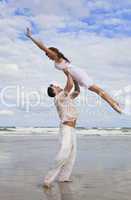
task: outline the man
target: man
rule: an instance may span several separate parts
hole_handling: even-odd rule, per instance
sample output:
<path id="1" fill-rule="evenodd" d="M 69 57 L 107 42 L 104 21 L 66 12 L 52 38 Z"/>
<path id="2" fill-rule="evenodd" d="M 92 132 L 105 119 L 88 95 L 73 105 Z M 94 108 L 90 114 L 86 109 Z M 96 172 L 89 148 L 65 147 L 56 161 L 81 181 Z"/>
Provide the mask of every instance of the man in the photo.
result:
<path id="1" fill-rule="evenodd" d="M 48 88 L 48 94 L 49 96 L 54 98 L 54 102 L 58 112 L 60 120 L 60 126 L 61 142 L 61 146 L 59 152 L 55 161 L 55 164 L 53 169 L 49 171 L 44 180 L 44 187 L 50 187 L 52 182 L 58 177 L 58 181 L 63 182 L 69 182 L 75 160 L 76 154 L 76 138 L 74 130 L 76 123 L 77 117 L 77 113 L 73 100 L 79 95 L 80 91 L 79 85 L 76 81 L 72 79 L 72 76 L 67 72 L 69 71 L 64 70 L 64 72 L 67 78 L 67 82 L 65 88 L 63 89 L 60 87 L 56 85 L 50 85 Z M 73 87 L 74 84 L 74 90 L 72 93 L 71 91 Z"/>

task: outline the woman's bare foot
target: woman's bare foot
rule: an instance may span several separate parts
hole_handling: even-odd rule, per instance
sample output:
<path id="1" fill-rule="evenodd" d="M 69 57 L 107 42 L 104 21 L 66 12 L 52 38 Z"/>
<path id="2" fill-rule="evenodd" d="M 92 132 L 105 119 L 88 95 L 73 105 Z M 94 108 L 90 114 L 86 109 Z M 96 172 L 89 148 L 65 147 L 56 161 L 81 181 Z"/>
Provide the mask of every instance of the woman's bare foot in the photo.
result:
<path id="1" fill-rule="evenodd" d="M 112 108 L 120 114 L 122 114 L 122 109 L 120 107 L 119 103 L 114 103 L 112 106 Z"/>

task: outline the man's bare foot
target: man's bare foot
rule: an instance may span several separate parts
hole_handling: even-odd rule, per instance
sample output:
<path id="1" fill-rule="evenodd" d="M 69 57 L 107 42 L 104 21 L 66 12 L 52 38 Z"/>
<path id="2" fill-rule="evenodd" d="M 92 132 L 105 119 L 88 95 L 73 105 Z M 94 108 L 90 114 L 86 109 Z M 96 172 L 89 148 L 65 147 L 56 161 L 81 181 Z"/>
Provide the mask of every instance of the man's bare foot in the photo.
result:
<path id="1" fill-rule="evenodd" d="M 44 188 L 46 189 L 50 189 L 51 188 L 51 184 L 45 182 L 43 185 Z"/>

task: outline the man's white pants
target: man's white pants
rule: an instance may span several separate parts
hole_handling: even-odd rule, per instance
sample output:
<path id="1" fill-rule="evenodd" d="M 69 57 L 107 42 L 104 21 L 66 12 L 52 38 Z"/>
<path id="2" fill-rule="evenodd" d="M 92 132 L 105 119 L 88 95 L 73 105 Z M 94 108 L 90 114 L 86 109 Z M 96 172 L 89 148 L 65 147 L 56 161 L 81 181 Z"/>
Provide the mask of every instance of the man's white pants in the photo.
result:
<path id="1" fill-rule="evenodd" d="M 45 178 L 44 182 L 49 184 L 55 180 L 58 176 L 58 180 L 61 181 L 68 181 L 72 172 L 72 171 L 76 156 L 76 135 L 74 130 L 75 129 L 71 127 L 63 124 L 61 124 L 60 127 L 60 149 L 55 160 L 55 164 L 53 169 L 49 171 Z"/>

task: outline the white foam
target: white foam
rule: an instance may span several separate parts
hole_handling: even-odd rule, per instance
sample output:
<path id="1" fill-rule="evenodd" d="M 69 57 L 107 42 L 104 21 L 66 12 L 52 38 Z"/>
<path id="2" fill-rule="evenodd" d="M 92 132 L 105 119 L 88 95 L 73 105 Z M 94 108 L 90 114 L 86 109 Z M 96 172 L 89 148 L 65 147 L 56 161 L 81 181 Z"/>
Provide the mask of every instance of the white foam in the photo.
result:
<path id="1" fill-rule="evenodd" d="M 0 129 L 0 136 L 15 136 L 13 135 L 21 136 L 29 136 L 34 135 L 39 136 L 37 135 L 46 136 L 51 136 L 58 135 L 59 133 L 59 129 L 57 128 L 9 128 L 5 130 Z M 94 129 L 88 129 L 76 128 L 76 131 L 77 135 L 81 135 L 86 136 L 84 135 L 91 136 L 118 136 L 127 135 L 131 135 L 131 129 L 129 128 L 121 128 L 117 127 L 119 128 L 110 128 L 102 129 L 104 128 Z"/>

